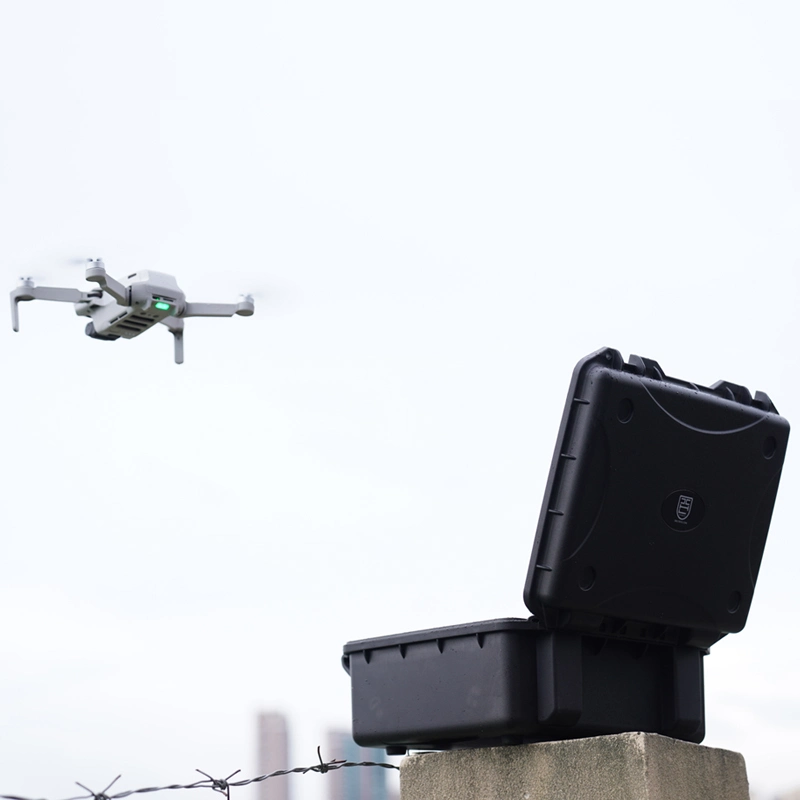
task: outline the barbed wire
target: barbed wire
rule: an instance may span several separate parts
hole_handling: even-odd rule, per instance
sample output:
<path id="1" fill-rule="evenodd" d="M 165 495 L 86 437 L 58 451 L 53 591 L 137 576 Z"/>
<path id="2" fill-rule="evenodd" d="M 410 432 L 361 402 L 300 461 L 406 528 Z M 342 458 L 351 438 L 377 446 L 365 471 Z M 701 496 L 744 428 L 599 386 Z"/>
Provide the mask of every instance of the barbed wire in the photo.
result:
<path id="1" fill-rule="evenodd" d="M 207 789 L 223 794 L 230 800 L 231 789 L 258 783 L 275 777 L 313 772 L 322 774 L 343 768 L 362 767 L 378 767 L 386 769 L 399 769 L 397 765 L 370 761 L 352 762 L 336 759 L 324 762 L 321 755 L 321 748 L 317 746 L 317 756 L 320 762 L 311 766 L 280 770 L 248 779 L 230 780 L 242 770 L 237 770 L 224 778 L 215 778 L 199 769 L 195 770 L 205 778 L 188 784 L 175 784 L 126 790 L 112 794 L 108 792 L 121 777 L 120 774 L 100 792 L 96 792 L 79 782 L 75 783 L 88 794 L 65 799 L 68 800 L 120 800 L 139 794 L 176 790 Z M 0 800 L 33 800 L 35 799 L 16 795 L 0 795 Z"/>

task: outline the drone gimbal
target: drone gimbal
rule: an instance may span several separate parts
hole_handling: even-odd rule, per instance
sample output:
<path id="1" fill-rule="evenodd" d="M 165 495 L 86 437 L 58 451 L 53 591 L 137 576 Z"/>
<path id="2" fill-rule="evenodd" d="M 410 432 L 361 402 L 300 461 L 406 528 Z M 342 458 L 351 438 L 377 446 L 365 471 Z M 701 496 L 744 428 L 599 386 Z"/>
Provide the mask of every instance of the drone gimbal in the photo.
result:
<path id="1" fill-rule="evenodd" d="M 134 338 L 158 323 L 165 325 L 174 336 L 175 363 L 183 363 L 183 339 L 184 319 L 188 317 L 212 317 L 251 316 L 254 312 L 253 296 L 246 295 L 237 303 L 189 303 L 173 276 L 161 272 L 141 271 L 129 275 L 124 285 L 107 274 L 102 259 L 89 259 L 89 266 L 86 271 L 86 280 L 97 284 L 99 288 L 88 291 L 67 288 L 36 286 L 30 278 L 23 278 L 21 284 L 10 293 L 13 331 L 19 331 L 18 303 L 35 299 L 74 303 L 76 315 L 90 317 L 84 333 L 93 338 L 109 341 Z"/>

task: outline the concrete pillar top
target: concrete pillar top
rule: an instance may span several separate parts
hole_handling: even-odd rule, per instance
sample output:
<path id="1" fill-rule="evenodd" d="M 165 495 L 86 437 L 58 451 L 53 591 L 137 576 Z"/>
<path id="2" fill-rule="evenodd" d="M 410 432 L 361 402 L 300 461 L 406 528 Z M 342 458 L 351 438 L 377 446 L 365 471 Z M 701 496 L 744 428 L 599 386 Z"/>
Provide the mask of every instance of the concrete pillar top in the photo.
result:
<path id="1" fill-rule="evenodd" d="M 749 800 L 749 790 L 744 759 L 739 753 L 697 745 L 655 734 L 634 732 L 598 737 L 512 746 L 417 754 L 407 757 L 401 765 L 401 800 Z"/>

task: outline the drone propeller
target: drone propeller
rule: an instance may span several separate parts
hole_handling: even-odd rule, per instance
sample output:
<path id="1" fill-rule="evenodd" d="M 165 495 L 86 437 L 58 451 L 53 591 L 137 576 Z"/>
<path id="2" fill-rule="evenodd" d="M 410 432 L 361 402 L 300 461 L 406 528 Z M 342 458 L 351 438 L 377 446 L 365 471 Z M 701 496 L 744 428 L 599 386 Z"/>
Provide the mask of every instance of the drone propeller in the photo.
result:
<path id="1" fill-rule="evenodd" d="M 292 305 L 292 292 L 283 286 L 278 287 L 272 286 L 266 288 L 262 285 L 257 285 L 253 289 L 240 294 L 240 299 L 247 299 L 258 302 L 258 305 L 263 308 L 265 306 L 274 311 Z"/>
<path id="2" fill-rule="evenodd" d="M 53 257 L 47 256 L 24 259 L 18 267 L 23 271 L 23 277 L 19 280 L 32 280 L 35 285 L 57 283 L 67 280 L 71 283 L 77 280 L 77 274 L 85 270 L 95 259 L 71 255 L 58 254 Z M 63 272 L 69 272 L 73 275 L 68 279 L 64 277 Z M 43 262 L 47 264 L 46 269 L 42 267 Z"/>
<path id="3" fill-rule="evenodd" d="M 81 267 L 85 267 L 88 261 L 92 261 L 96 259 L 89 258 L 67 257 L 55 260 L 56 266 L 68 268 Z"/>

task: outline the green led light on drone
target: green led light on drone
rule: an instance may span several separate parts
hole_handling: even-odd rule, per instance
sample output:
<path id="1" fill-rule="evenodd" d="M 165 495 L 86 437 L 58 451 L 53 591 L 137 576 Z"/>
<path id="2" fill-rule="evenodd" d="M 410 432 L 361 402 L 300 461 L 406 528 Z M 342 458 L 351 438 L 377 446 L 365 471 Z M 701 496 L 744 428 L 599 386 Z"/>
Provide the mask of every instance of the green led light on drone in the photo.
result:
<path id="1" fill-rule="evenodd" d="M 159 310 L 170 310 L 171 307 L 170 304 L 163 302 L 156 302 L 154 305 L 155 308 Z"/>

